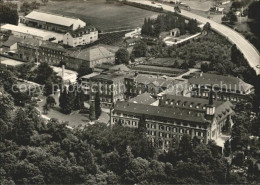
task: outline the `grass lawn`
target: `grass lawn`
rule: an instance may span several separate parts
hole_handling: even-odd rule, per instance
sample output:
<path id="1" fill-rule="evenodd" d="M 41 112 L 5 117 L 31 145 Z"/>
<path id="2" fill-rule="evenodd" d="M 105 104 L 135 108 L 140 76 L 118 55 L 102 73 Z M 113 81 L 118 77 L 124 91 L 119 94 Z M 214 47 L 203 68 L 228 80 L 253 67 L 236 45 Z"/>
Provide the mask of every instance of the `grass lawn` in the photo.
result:
<path id="1" fill-rule="evenodd" d="M 102 31 L 109 31 L 130 29 L 142 26 L 144 21 L 145 17 L 157 17 L 158 13 L 141 9 L 126 5 L 113 4 L 109 4 L 104 0 L 90 0 L 86 1 L 78 0 L 68 0 L 66 1 L 49 1 L 46 6 L 41 6 L 40 9 L 51 12 L 65 15 L 77 17 L 83 20 L 88 24 L 92 24 Z"/>

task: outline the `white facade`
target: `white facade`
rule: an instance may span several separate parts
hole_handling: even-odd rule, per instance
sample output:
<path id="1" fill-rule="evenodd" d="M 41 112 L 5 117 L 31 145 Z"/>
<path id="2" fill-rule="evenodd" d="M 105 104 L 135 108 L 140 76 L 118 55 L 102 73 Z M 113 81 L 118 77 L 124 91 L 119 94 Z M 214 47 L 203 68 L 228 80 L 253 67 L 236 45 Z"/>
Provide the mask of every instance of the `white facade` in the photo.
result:
<path id="1" fill-rule="evenodd" d="M 53 37 L 53 35 L 49 33 L 39 29 L 28 27 L 23 26 L 19 26 L 8 24 L 6 24 L 1 27 L 3 31 L 4 30 L 11 31 L 11 32 L 15 37 L 24 38 L 30 38 L 42 40 L 48 40 Z"/>
<path id="2" fill-rule="evenodd" d="M 69 33 L 69 32 L 64 35 L 63 38 L 63 43 L 64 45 L 68 45 L 74 47 L 81 45 L 85 45 L 96 41 L 98 38 L 98 31 L 96 30 L 85 34 L 74 37 Z"/>
<path id="3" fill-rule="evenodd" d="M 135 30 L 125 34 L 125 37 L 128 38 L 136 38 L 141 35 L 141 28 L 139 27 L 135 29 Z"/>

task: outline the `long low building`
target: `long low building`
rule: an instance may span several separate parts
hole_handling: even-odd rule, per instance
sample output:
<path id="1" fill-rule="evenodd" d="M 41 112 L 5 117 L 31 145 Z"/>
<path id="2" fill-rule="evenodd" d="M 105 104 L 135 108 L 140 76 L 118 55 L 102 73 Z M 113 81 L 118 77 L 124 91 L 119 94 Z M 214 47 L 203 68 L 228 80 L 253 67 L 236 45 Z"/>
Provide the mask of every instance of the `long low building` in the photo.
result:
<path id="1" fill-rule="evenodd" d="M 2 30 L 11 31 L 11 32 L 15 37 L 24 38 L 32 38 L 42 40 L 49 40 L 49 39 L 54 37 L 50 32 L 46 32 L 46 31 L 34 28 L 22 26 L 18 26 L 10 24 L 6 24 L 1 27 Z"/>
<path id="2" fill-rule="evenodd" d="M 20 22 L 28 26 L 39 28 L 62 33 L 66 33 L 66 32 L 75 30 L 79 28 L 87 26 L 86 25 L 86 23 L 78 18 L 61 15 L 48 12 L 38 11 L 32 11 L 32 12 L 25 16 L 20 18 Z"/>

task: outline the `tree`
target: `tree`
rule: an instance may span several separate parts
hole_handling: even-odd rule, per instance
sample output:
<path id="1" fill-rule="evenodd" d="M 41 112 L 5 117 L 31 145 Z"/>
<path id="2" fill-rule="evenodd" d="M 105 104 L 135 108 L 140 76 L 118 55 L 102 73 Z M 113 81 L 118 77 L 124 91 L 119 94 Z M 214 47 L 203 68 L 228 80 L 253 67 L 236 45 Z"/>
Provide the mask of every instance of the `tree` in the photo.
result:
<path id="1" fill-rule="evenodd" d="M 123 48 L 120 48 L 115 54 L 115 64 L 127 64 L 125 65 L 129 64 L 129 58 L 130 60 L 129 51 L 128 53 L 127 49 Z"/>
<path id="2" fill-rule="evenodd" d="M 102 112 L 100 101 L 100 96 L 98 92 L 97 92 L 95 96 L 95 115 L 97 120 L 100 116 Z"/>
<path id="3" fill-rule="evenodd" d="M 138 58 L 138 57 L 142 57 L 146 56 L 147 48 L 147 46 L 145 42 L 141 41 L 139 42 L 134 46 L 133 51 L 134 56 Z"/>
<path id="4" fill-rule="evenodd" d="M 90 104 L 89 114 L 89 118 L 91 121 L 96 120 L 96 118 L 95 111 L 96 113 L 95 108 L 95 104 L 93 103 Z"/>
<path id="5" fill-rule="evenodd" d="M 56 102 L 53 96 L 48 96 L 46 100 L 47 105 L 50 107 L 54 107 L 55 104 L 56 106 Z"/>
<path id="6" fill-rule="evenodd" d="M 87 62 L 82 62 L 79 67 L 77 71 L 78 75 L 77 76 L 78 83 L 79 81 L 79 80 L 82 76 L 90 74 L 94 71 L 90 68 L 89 67 Z"/>
<path id="7" fill-rule="evenodd" d="M 83 91 L 80 85 L 80 87 L 77 86 L 76 89 L 76 95 L 74 103 L 74 109 L 77 110 L 82 110 L 84 108 L 84 104 L 85 96 Z"/>
<path id="8" fill-rule="evenodd" d="M 142 134 L 146 135 L 147 128 L 146 127 L 146 120 L 145 115 L 142 115 L 140 118 L 138 125 L 138 131 Z"/>
<path id="9" fill-rule="evenodd" d="M 68 87 L 68 91 L 65 97 L 65 101 L 62 109 L 62 112 L 66 114 L 70 114 L 72 111 L 73 110 L 74 110 L 75 94 L 75 90 L 73 85 L 71 85 Z"/>
<path id="10" fill-rule="evenodd" d="M 203 26 L 203 30 L 207 31 L 208 33 L 211 29 L 211 26 L 209 22 L 208 22 Z"/>
<path id="11" fill-rule="evenodd" d="M 179 145 L 178 151 L 178 155 L 179 159 L 184 160 L 182 161 L 186 161 L 189 160 L 187 159 L 192 157 L 193 150 L 192 149 L 191 137 L 189 135 L 185 134 L 182 137 L 182 138 Z"/>
<path id="12" fill-rule="evenodd" d="M 231 149 L 230 142 L 228 139 L 226 142 L 225 140 L 224 147 L 224 156 L 227 157 L 231 154 Z"/>
<path id="13" fill-rule="evenodd" d="M 18 23 L 19 18 L 17 10 L 17 6 L 15 10 L 12 6 L 11 8 L 11 3 L 1 3 L 0 6 L 0 23 L 7 23 L 17 25 Z"/>
<path id="14" fill-rule="evenodd" d="M 65 89 L 61 89 L 60 94 L 59 101 L 59 105 L 62 110 L 65 106 L 66 102 L 66 97 L 68 92 L 67 91 L 67 87 L 63 88 Z"/>
<path id="15" fill-rule="evenodd" d="M 44 114 L 48 114 L 48 113 L 50 109 L 49 104 L 46 102 L 43 106 L 43 108 Z"/>
<path id="16" fill-rule="evenodd" d="M 44 5 L 46 5 L 47 2 L 48 4 L 48 0 L 41 0 Z"/>

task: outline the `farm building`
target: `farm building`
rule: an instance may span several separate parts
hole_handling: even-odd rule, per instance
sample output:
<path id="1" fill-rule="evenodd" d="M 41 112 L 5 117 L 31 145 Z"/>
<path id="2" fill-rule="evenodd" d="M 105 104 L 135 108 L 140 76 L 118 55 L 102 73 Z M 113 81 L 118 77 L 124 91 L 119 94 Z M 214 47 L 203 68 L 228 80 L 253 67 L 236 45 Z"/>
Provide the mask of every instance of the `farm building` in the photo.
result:
<path id="1" fill-rule="evenodd" d="M 31 27 L 19 26 L 8 24 L 6 24 L 1 27 L 3 29 L 1 30 L 11 31 L 11 32 L 15 37 L 26 38 L 30 38 L 42 40 L 50 40 L 48 39 L 53 38 L 53 35 L 51 33 L 43 31 L 43 30 L 32 28 Z"/>
<path id="2" fill-rule="evenodd" d="M 77 18 L 64 16 L 62 15 L 54 14 L 49 12 L 33 11 L 32 12 L 25 16 L 20 18 L 20 22 L 27 25 L 28 26 L 44 29 L 57 32 L 65 33 L 69 31 L 73 31 L 79 28 L 85 27 L 86 25 L 87 24 L 83 21 Z"/>
<path id="3" fill-rule="evenodd" d="M 17 49 L 17 44 L 20 40 L 21 42 L 21 38 L 13 37 L 15 36 L 10 36 L 7 41 L 2 44 L 1 52 L 3 53 L 11 51 L 16 51 Z"/>

